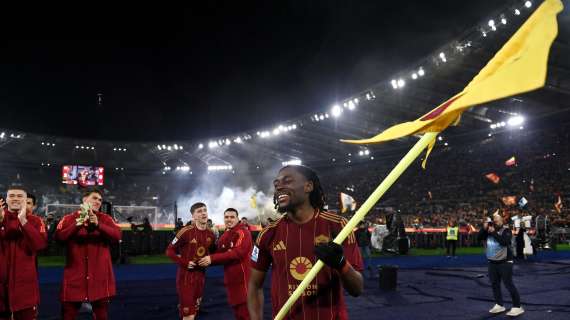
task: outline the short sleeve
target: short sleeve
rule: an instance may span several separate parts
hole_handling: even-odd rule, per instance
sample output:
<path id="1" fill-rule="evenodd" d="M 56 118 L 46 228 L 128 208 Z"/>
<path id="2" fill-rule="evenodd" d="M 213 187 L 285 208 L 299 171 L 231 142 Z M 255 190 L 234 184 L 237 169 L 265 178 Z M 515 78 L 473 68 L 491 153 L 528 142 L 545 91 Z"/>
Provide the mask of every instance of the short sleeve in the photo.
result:
<path id="1" fill-rule="evenodd" d="M 256 242 L 253 247 L 251 255 L 251 266 L 255 269 L 263 272 L 267 272 L 272 262 L 272 257 L 270 253 L 269 246 L 271 236 L 269 235 L 273 232 L 265 228 L 260 234 Z"/>
<path id="2" fill-rule="evenodd" d="M 177 249 L 183 245 L 187 242 L 187 234 L 189 231 L 189 229 L 185 228 L 183 228 L 178 232 L 171 242 L 170 245 L 176 249 Z"/>

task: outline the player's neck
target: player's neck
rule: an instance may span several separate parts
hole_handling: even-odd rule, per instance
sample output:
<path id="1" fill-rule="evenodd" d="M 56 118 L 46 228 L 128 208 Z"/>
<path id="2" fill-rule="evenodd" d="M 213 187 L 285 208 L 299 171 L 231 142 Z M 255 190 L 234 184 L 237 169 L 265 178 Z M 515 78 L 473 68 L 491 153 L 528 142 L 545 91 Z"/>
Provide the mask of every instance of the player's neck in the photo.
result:
<path id="1" fill-rule="evenodd" d="M 292 210 L 292 211 L 288 213 L 289 218 L 295 223 L 298 224 L 303 224 L 311 220 L 317 211 L 308 203 L 306 203 L 301 206 Z"/>
<path id="2" fill-rule="evenodd" d="M 195 224 L 197 229 L 200 230 L 205 230 L 207 228 L 207 224 L 203 224 L 196 222 Z"/>

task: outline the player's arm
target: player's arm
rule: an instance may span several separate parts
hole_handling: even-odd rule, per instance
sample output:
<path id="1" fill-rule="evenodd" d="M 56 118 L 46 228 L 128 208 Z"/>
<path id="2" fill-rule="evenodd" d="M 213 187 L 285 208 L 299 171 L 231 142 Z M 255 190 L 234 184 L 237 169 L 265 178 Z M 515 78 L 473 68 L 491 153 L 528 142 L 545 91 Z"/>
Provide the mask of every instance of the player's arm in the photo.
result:
<path id="1" fill-rule="evenodd" d="M 47 234 L 43 222 L 39 219 L 31 219 L 23 225 L 21 225 L 21 229 L 24 237 L 25 242 L 27 246 L 31 251 L 36 252 L 41 250 L 47 247 Z"/>
<path id="2" fill-rule="evenodd" d="M 97 228 L 102 236 L 114 242 L 119 242 L 121 238 L 121 231 L 119 226 L 115 224 L 112 218 L 108 216 L 102 215 L 100 220 L 98 221 Z"/>
<path id="3" fill-rule="evenodd" d="M 81 226 L 77 226 L 74 218 L 73 220 L 73 215 L 68 215 L 63 217 L 61 221 L 58 223 L 55 234 L 55 239 L 61 242 L 65 242 L 67 241 L 80 230 Z"/>
<path id="4" fill-rule="evenodd" d="M 189 264 L 189 260 L 183 258 L 178 254 L 180 245 L 185 242 L 185 237 L 184 233 L 188 230 L 181 229 L 172 241 L 168 246 L 165 252 L 166 256 L 168 256 L 172 261 L 178 265 L 183 268 L 188 268 Z"/>
<path id="5" fill-rule="evenodd" d="M 212 264 L 226 264 L 235 261 L 240 261 L 244 257 L 250 254 L 251 242 L 251 236 L 246 235 L 243 230 L 239 230 L 236 232 L 238 235 L 235 246 L 229 250 L 225 252 L 215 253 L 210 256 Z"/>
<path id="6" fill-rule="evenodd" d="M 263 285 L 266 273 L 258 270 L 254 268 L 251 268 L 251 273 L 249 282 L 248 287 L 248 295 L 247 300 L 250 317 L 251 320 L 263 320 L 263 308 L 264 302 L 263 289 Z"/>

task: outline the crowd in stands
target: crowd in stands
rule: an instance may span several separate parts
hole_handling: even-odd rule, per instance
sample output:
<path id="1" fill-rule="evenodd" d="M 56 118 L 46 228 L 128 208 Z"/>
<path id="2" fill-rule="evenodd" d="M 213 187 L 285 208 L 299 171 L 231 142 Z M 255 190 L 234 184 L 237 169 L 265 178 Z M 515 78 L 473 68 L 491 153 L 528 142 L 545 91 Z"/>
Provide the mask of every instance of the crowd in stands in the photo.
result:
<path id="1" fill-rule="evenodd" d="M 399 211 L 407 227 L 444 227 L 451 218 L 461 225 L 480 225 L 483 220 L 497 209 L 506 210 L 509 215 L 548 214 L 552 221 L 561 225 L 569 225 L 569 211 L 566 205 L 570 189 L 570 131 L 568 125 L 556 128 L 539 130 L 509 130 L 482 138 L 458 140 L 440 140 L 427 161 L 426 171 L 421 168 L 421 158 L 416 161 L 381 200 L 367 218 L 371 223 L 383 223 L 386 214 Z M 185 183 L 166 177 L 122 174 L 108 170 L 105 185 L 101 188 L 105 195 L 105 200 L 121 205 L 159 207 L 158 222 L 174 224 L 175 196 L 191 191 L 192 184 Z M 400 158 L 383 158 L 381 154 L 376 154 L 377 161 L 355 162 L 351 165 L 337 163 L 329 167 L 316 167 L 327 193 L 329 209 L 338 210 L 338 192 L 350 193 L 360 205 L 393 167 Z M 57 170 L 37 169 L 22 170 L 14 168 L 0 172 L 0 188 L 4 189 L 10 183 L 22 184 L 38 197 L 39 215 L 45 215 L 45 204 L 79 204 L 82 191 L 75 185 L 65 185 L 61 183 L 61 172 Z M 507 206 L 500 200 L 505 196 L 525 197 L 529 203 L 522 208 L 516 205 Z M 501 178 L 498 183 L 491 182 L 485 175 L 493 172 Z M 553 208 L 559 194 L 563 204 L 560 213 Z M 515 156 L 516 165 L 507 166 L 504 161 Z"/>

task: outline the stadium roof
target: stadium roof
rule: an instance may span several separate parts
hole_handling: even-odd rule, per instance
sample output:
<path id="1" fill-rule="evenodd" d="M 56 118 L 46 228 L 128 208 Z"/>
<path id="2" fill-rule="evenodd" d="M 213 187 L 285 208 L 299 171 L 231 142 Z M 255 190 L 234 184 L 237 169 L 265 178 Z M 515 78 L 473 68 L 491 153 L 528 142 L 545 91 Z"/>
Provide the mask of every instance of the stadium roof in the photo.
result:
<path id="1" fill-rule="evenodd" d="M 3 164 L 30 167 L 48 165 L 55 168 L 65 164 L 102 164 L 107 167 L 141 171 L 168 171 L 188 167 L 192 170 L 207 170 L 208 166 L 232 166 L 232 170 L 244 165 L 250 169 L 295 160 L 314 165 L 333 162 L 362 161 L 401 152 L 408 144 L 398 141 L 366 148 L 342 144 L 338 140 L 342 138 L 362 138 L 371 136 L 394 124 L 415 119 L 463 88 L 539 4 L 534 0 L 529 7 L 525 6 L 526 1 L 516 1 L 483 16 L 479 22 L 442 46 L 431 48 L 431 53 L 388 76 L 378 76 L 376 84 L 365 86 L 327 106 L 315 111 L 245 131 L 236 130 L 231 134 L 197 139 L 139 142 L 79 139 L 30 133 L 0 128 L 0 160 Z M 451 129 L 444 135 L 455 136 L 476 132 L 485 136 L 494 131 L 489 126 L 509 120 L 514 115 L 524 116 L 527 121 L 568 121 L 569 117 L 570 97 L 570 16 L 567 8 L 559 16 L 559 35 L 552 48 L 546 87 L 534 92 L 494 102 L 465 113 L 460 127 Z M 131 127 L 144 124 L 124 120 L 124 126 Z"/>

